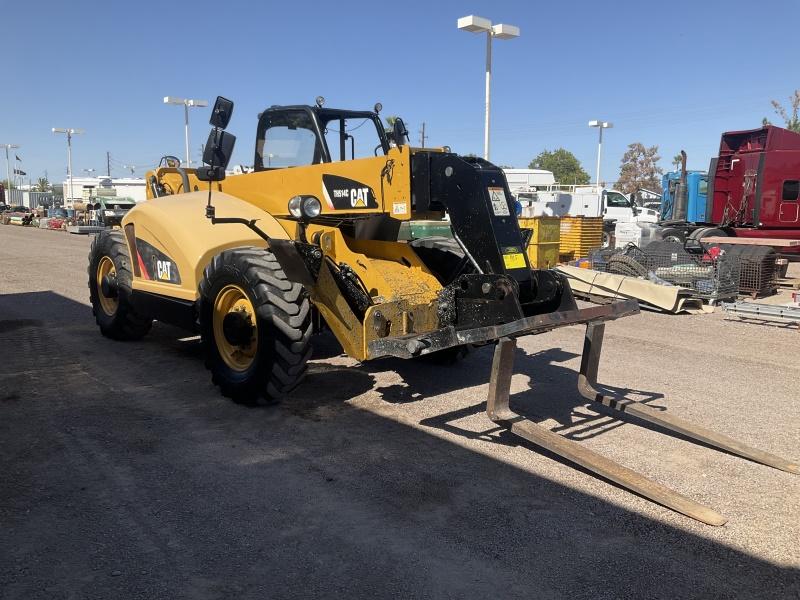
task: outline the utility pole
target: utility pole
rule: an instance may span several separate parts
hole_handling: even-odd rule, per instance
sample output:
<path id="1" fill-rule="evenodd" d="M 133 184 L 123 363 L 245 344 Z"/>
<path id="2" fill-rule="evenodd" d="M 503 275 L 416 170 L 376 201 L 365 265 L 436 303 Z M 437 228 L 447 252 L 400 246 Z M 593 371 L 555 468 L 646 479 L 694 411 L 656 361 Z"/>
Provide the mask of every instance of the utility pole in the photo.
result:
<path id="1" fill-rule="evenodd" d="M 107 151 L 106 153 L 107 157 L 107 175 L 110 179 L 111 176 L 110 169 L 110 152 Z"/>
<path id="2" fill-rule="evenodd" d="M 424 121 L 421 126 L 420 135 L 420 143 L 422 148 L 425 148 L 425 138 L 426 140 L 425 127 L 426 125 Z"/>

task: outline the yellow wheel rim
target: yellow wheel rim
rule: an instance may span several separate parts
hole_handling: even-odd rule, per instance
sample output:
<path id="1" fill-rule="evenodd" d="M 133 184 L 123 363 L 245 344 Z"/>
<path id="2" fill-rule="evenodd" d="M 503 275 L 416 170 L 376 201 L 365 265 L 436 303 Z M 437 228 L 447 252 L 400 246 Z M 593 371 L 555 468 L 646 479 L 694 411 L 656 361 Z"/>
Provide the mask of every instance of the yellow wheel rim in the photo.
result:
<path id="1" fill-rule="evenodd" d="M 112 259 L 107 256 L 103 256 L 98 264 L 96 278 L 96 284 L 100 306 L 104 313 L 109 316 L 114 316 L 118 308 L 118 299 L 104 295 L 102 288 L 102 284 L 103 278 L 107 276 L 116 277 L 116 268 Z"/>
<path id="2" fill-rule="evenodd" d="M 228 285 L 219 292 L 214 303 L 213 312 L 213 331 L 216 345 L 220 355 L 225 363 L 231 368 L 238 371 L 245 371 L 253 364 L 258 348 L 258 337 L 257 322 L 254 307 L 244 290 L 237 285 Z M 232 344 L 226 337 L 223 328 L 223 323 L 227 314 L 237 312 L 247 318 L 252 328 L 252 334 L 248 343 L 241 345 Z"/>

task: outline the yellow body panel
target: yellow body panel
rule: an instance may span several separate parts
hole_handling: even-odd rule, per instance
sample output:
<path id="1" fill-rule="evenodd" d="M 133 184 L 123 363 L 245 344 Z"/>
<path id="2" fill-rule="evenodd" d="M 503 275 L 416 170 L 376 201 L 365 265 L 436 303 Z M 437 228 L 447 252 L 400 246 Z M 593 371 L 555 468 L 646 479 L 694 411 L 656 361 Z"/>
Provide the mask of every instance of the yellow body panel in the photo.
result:
<path id="1" fill-rule="evenodd" d="M 209 192 L 195 192 L 156 198 L 139 204 L 127 213 L 122 223 L 124 228 L 130 223 L 134 224 L 136 238 L 146 242 L 168 257 L 176 266 L 181 279 L 180 284 L 167 283 L 134 275 L 133 289 L 189 300 L 196 300 L 198 296 L 198 286 L 205 268 L 216 254 L 226 249 L 252 245 L 266 247 L 265 241 L 246 226 L 237 224 L 213 224 L 205 216 L 205 206 Z M 224 193 L 214 191 L 212 199 L 218 217 L 239 217 L 249 219 L 258 219 L 258 226 L 270 236 L 280 239 L 289 239 L 289 234 L 273 217 L 249 203 Z M 136 249 L 130 248 L 132 260 L 137 261 Z"/>
<path id="2" fill-rule="evenodd" d="M 321 201 L 323 215 L 328 213 L 387 214 L 398 220 L 407 220 L 411 218 L 410 161 L 410 151 L 406 146 L 390 149 L 389 155 L 296 167 L 275 169 L 230 176 L 223 181 L 213 184 L 214 188 L 243 199 L 276 217 L 288 215 L 288 201 L 295 195 L 313 195 Z M 348 210 L 335 210 L 326 197 L 321 178 L 326 174 L 349 178 L 369 187 L 377 200 L 377 208 L 355 208 Z M 182 178 L 176 169 L 161 168 L 147 174 L 147 181 L 154 174 L 169 193 L 183 192 Z M 190 190 L 208 190 L 208 183 L 199 181 L 191 169 L 187 169 Z M 152 191 L 148 186 L 148 196 L 152 196 Z"/>

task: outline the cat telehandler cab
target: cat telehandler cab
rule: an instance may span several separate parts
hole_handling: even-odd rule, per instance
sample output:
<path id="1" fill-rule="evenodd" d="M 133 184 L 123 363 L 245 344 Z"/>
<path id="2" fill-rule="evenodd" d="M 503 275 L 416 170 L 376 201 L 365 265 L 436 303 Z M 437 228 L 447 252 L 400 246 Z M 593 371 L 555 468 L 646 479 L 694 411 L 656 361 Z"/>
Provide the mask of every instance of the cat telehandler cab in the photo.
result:
<path id="1" fill-rule="evenodd" d="M 509 410 L 509 392 L 516 338 L 568 325 L 585 324 L 586 334 L 577 388 L 586 398 L 743 457 L 794 473 L 799 466 L 641 404 L 604 395 L 594 389 L 605 322 L 639 312 L 635 299 L 578 309 L 566 278 L 555 271 L 531 269 L 525 250 L 530 232 L 520 228 L 503 171 L 485 160 L 455 155 L 447 149 L 411 149 L 401 118 L 386 132 L 378 112 L 327 109 L 321 96 L 314 105 L 272 106 L 259 114 L 252 172 L 225 177 L 236 138 L 226 131 L 234 104 L 220 96 L 212 110 L 210 134 L 199 169 L 185 168 L 172 156 L 147 175 L 148 199 L 126 213 L 121 230 L 101 232 L 92 243 L 88 267 L 90 298 L 102 334 L 123 341 L 145 336 L 154 319 L 200 332 L 211 377 L 223 394 L 243 403 L 288 398 L 305 373 L 314 334 L 329 327 L 348 355 L 362 362 L 382 357 L 456 359 L 471 345 L 495 344 L 487 402 L 488 418 L 517 435 L 652 500 L 708 524 L 719 525 L 726 521 L 720 514 L 556 434 Z M 453 239 L 429 238 L 406 242 L 396 240 L 401 221 L 440 216 L 449 215 Z"/>

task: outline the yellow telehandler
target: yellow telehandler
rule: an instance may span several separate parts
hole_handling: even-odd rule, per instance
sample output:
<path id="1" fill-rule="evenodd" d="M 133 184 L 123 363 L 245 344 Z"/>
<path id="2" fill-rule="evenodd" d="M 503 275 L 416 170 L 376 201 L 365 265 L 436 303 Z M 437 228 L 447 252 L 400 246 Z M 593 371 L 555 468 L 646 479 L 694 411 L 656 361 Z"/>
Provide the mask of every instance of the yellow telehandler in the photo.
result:
<path id="1" fill-rule="evenodd" d="M 245 403 L 285 399 L 304 377 L 314 334 L 329 327 L 348 355 L 360 361 L 389 356 L 454 361 L 473 345 L 495 344 L 487 404 L 488 417 L 518 435 L 631 490 L 704 523 L 720 526 L 726 520 L 714 511 L 521 417 L 509 409 L 509 392 L 516 338 L 569 325 L 586 324 L 586 338 L 577 389 L 588 399 L 634 415 L 726 451 L 797 474 L 798 465 L 635 402 L 604 396 L 594 389 L 605 322 L 639 312 L 635 299 L 579 309 L 565 277 L 553 270 L 531 270 L 525 249 L 531 232 L 520 228 L 503 170 L 482 159 L 458 156 L 447 149 L 410 148 L 402 118 L 386 132 L 379 116 L 380 104 L 370 111 L 327 109 L 321 96 L 314 105 L 272 106 L 258 115 L 253 168 L 225 177 L 236 137 L 226 131 L 234 103 L 219 96 L 211 113 L 211 129 L 201 168 L 185 168 L 175 157 L 165 157 L 159 167 L 147 174 L 148 198 L 126 214 L 120 230 L 102 232 L 92 243 L 88 268 L 90 300 L 102 334 L 121 341 L 142 338 L 156 320 L 200 332 L 211 377 L 224 395 Z M 440 218 L 448 214 L 453 237 L 398 241 L 400 222 L 415 218 Z"/>

